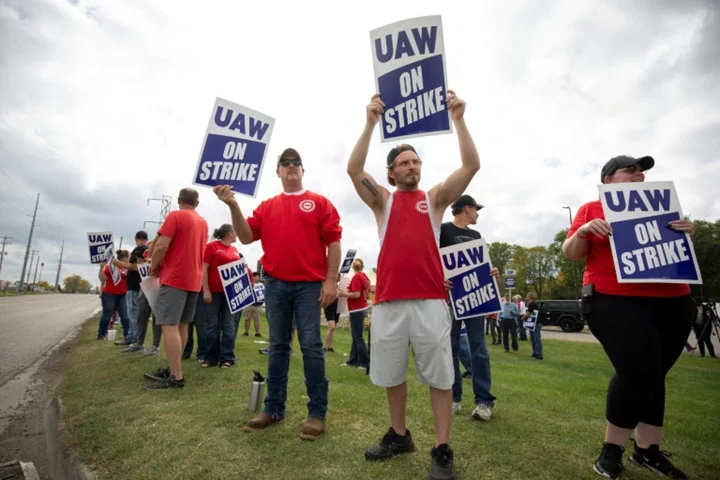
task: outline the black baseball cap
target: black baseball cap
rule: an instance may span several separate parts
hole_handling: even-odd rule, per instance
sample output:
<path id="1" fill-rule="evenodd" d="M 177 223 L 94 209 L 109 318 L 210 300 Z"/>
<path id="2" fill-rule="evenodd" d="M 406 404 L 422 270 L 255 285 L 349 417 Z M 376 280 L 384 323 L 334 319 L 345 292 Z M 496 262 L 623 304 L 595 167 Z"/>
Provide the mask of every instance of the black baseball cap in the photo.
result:
<path id="1" fill-rule="evenodd" d="M 145 231 L 141 230 L 137 232 L 135 236 L 135 239 L 144 240 L 148 240 L 148 235 Z"/>
<path id="2" fill-rule="evenodd" d="M 410 145 L 404 144 L 396 147 L 390 150 L 387 157 L 387 166 L 389 167 L 394 161 L 397 156 L 401 153 L 407 151 L 411 151 L 417 154 L 416 150 Z"/>
<path id="3" fill-rule="evenodd" d="M 606 176 L 612 176 L 619 169 L 631 166 L 632 165 L 638 164 L 643 171 L 646 171 L 654 167 L 655 162 L 653 158 L 649 156 L 647 156 L 636 158 L 630 156 L 622 155 L 610 159 L 603 167 L 601 171 L 601 183 L 605 183 L 604 180 Z"/>
<path id="4" fill-rule="evenodd" d="M 277 165 L 279 166 L 281 160 L 289 157 L 290 158 L 296 158 L 300 160 L 302 163 L 302 159 L 298 151 L 292 148 L 287 148 L 278 156 L 278 160 Z"/>
<path id="5" fill-rule="evenodd" d="M 467 206 L 471 206 L 476 208 L 478 210 L 485 208 L 476 202 L 470 195 L 464 194 L 457 199 L 451 206 L 452 210 L 456 210 Z"/>

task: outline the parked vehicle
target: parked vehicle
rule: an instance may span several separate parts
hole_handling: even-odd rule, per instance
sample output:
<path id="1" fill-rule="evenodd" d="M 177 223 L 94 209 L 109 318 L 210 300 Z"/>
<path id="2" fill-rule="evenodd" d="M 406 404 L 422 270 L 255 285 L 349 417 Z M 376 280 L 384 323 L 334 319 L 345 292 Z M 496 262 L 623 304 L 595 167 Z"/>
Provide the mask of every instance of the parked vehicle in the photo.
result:
<path id="1" fill-rule="evenodd" d="M 542 325 L 556 326 L 560 326 L 564 332 L 578 332 L 583 330 L 585 326 L 585 321 L 581 312 L 581 304 L 579 300 L 538 300 L 539 311 L 538 315 Z"/>

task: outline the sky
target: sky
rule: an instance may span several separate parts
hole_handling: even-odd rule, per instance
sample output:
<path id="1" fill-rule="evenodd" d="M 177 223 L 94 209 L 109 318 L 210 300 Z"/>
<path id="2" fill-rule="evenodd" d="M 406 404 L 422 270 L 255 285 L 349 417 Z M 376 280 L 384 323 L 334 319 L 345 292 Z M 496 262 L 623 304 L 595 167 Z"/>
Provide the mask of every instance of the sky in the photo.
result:
<path id="1" fill-rule="evenodd" d="M 159 221 L 160 202 L 147 200 L 168 194 L 174 201 L 180 188 L 190 186 L 214 100 L 218 96 L 267 114 L 276 120 L 257 198 L 238 197 L 246 215 L 261 201 L 283 191 L 272 162 L 286 146 L 299 150 L 305 164 L 305 187 L 331 199 L 342 217 L 343 251 L 354 247 L 369 269 L 375 266 L 379 247 L 373 213 L 359 200 L 345 171 L 346 161 L 365 123 L 365 106 L 375 91 L 369 30 L 417 16 L 442 14 L 449 88 L 467 102 L 466 121 L 481 156 L 481 169 L 466 192 L 484 206 L 476 226 L 486 239 L 530 246 L 550 244 L 557 231 L 568 226 L 568 211 L 597 198 L 600 167 L 616 155 L 652 155 L 657 161 L 646 181 L 674 181 L 684 213 L 703 220 L 720 219 L 720 75 L 720 2 L 710 0 L 568 1 L 386 2 L 365 1 L 340 5 L 336 2 L 175 2 L 55 0 L 0 0 L 0 236 L 12 236 L 0 273 L 0 280 L 19 280 L 37 193 L 41 198 L 31 248 L 40 252 L 44 280 L 54 282 L 63 238 L 65 246 L 61 279 L 76 273 L 96 284 L 97 269 L 88 263 L 87 231 L 113 231 L 126 248 L 146 221 Z M 420 187 L 429 189 L 461 164 L 455 135 L 449 134 L 411 140 L 424 162 Z M 228 211 L 207 188 L 200 187 L 200 211 L 212 229 L 230 221 Z M 384 185 L 384 160 L 392 144 L 382 143 L 376 130 L 365 169 Z M 263 253 L 259 244 L 238 247 L 253 266 Z M 156 225 L 146 224 L 152 236 Z"/>

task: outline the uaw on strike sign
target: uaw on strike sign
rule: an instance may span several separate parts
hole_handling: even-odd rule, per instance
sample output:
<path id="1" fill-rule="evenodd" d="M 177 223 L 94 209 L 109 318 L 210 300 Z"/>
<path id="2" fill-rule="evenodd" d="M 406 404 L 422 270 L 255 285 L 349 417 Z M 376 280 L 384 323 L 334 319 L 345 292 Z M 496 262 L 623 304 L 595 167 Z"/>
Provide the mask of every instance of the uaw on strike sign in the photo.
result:
<path id="1" fill-rule="evenodd" d="M 702 283 L 700 270 L 689 234 L 670 229 L 669 222 L 683 218 L 678 198 L 672 182 L 634 183 L 599 185 L 600 196 L 606 221 L 610 223 L 613 231 L 610 241 L 618 283 L 644 282 L 649 283 L 687 283 L 698 284 Z"/>
<path id="2" fill-rule="evenodd" d="M 211 115 L 192 184 L 212 187 L 218 185 L 232 185 L 235 192 L 249 196 L 256 197 L 265 158 L 273 129 L 274 119 L 261 113 L 223 99 L 217 98 Z"/>
<path id="3" fill-rule="evenodd" d="M 441 16 L 428 16 L 405 20 L 370 31 L 376 89 L 385 105 L 385 110 L 380 122 L 381 138 L 383 142 L 434 134 L 451 133 L 452 127 L 446 105 L 447 79 L 446 75 L 444 45 Z"/>

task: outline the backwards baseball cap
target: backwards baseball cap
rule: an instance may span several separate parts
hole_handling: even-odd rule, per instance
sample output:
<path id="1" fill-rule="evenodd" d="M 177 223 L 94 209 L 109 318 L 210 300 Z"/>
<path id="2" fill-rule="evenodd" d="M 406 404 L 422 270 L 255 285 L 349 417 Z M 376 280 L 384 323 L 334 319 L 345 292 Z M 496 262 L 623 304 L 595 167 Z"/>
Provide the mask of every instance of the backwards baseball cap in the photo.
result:
<path id="1" fill-rule="evenodd" d="M 461 196 L 451 205 L 451 209 L 456 210 L 468 206 L 474 207 L 479 210 L 485 207 L 479 204 L 469 195 L 466 194 Z"/>
<path id="2" fill-rule="evenodd" d="M 148 240 L 148 235 L 145 231 L 141 230 L 137 232 L 135 236 L 135 239 L 144 240 Z"/>
<path id="3" fill-rule="evenodd" d="M 391 166 L 397 156 L 401 153 L 407 151 L 411 151 L 417 154 L 416 150 L 410 145 L 406 144 L 402 144 L 390 150 L 387 157 L 387 167 Z"/>
<path id="4" fill-rule="evenodd" d="M 281 160 L 287 158 L 294 158 L 298 159 L 302 161 L 302 159 L 299 153 L 295 149 L 291 148 L 286 148 L 278 157 L 278 161 L 277 165 L 279 166 L 280 159 Z"/>
<path id="5" fill-rule="evenodd" d="M 605 183 L 604 181 L 605 177 L 614 175 L 618 169 L 625 168 L 637 164 L 644 171 L 651 169 L 655 163 L 654 159 L 650 156 L 646 156 L 638 158 L 622 155 L 623 156 L 618 156 L 611 159 L 604 165 L 601 171 L 601 183 Z"/>

